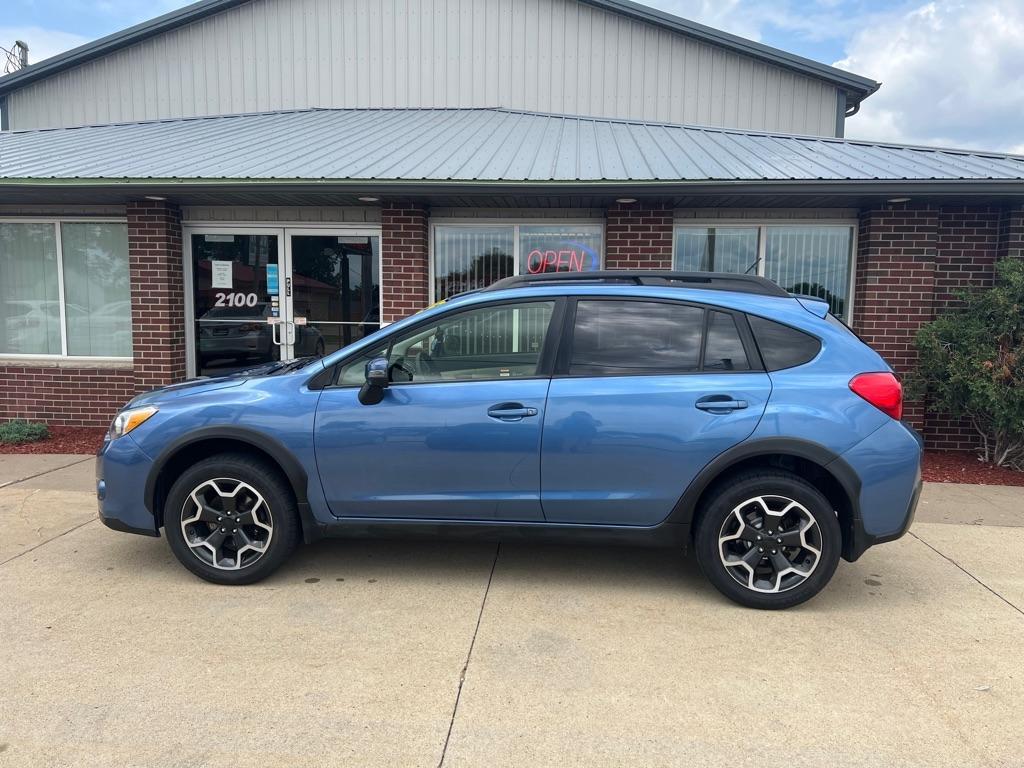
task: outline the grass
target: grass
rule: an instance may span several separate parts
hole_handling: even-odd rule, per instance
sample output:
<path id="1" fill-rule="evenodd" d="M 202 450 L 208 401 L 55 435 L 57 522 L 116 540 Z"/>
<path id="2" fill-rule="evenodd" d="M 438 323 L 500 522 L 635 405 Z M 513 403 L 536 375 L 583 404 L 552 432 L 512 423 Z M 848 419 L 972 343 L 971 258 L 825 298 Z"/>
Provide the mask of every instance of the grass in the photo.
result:
<path id="1" fill-rule="evenodd" d="M 7 444 L 11 445 L 41 441 L 50 436 L 49 430 L 46 424 L 41 422 L 32 422 L 20 419 L 0 423 L 0 444 Z"/>

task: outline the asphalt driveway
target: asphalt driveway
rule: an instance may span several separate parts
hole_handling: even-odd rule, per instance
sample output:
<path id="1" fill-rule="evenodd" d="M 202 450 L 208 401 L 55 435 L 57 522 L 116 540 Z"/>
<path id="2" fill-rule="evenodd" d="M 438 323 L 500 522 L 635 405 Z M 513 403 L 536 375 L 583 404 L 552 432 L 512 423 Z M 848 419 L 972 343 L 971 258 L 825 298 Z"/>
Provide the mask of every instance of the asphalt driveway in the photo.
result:
<path id="1" fill-rule="evenodd" d="M 248 588 L 217 587 L 197 580 L 173 560 L 164 541 L 113 533 L 95 520 L 91 460 L 80 457 L 1 456 L 0 466 L 0 766 L 370 766 L 635 765 L 1024 766 L 1024 488 L 929 485 L 911 536 L 871 550 L 856 564 L 841 564 L 833 583 L 811 603 L 783 613 L 761 613 L 733 606 L 706 584 L 693 564 L 668 551 L 543 545 L 430 542 L 325 542 L 304 548 L 270 580 Z"/>

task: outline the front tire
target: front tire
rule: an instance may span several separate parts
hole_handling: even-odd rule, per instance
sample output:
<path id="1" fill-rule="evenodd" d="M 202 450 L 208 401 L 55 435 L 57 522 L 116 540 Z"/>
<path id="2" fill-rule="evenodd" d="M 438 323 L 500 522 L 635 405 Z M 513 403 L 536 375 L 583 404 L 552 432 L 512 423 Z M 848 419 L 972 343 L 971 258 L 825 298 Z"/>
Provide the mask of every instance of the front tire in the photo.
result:
<path id="1" fill-rule="evenodd" d="M 833 506 L 818 489 L 795 474 L 781 470 L 758 470 L 735 475 L 716 489 L 701 511 L 695 535 L 696 556 L 702 571 L 719 591 L 741 605 L 761 609 L 783 609 L 803 603 L 818 594 L 830 580 L 838 564 L 842 547 L 841 530 Z"/>
<path id="2" fill-rule="evenodd" d="M 296 546 L 299 539 L 299 523 L 296 505 L 291 489 L 276 467 L 261 459 L 243 454 L 219 454 L 203 460 L 187 470 L 172 485 L 164 507 L 164 528 L 171 550 L 185 567 L 205 580 L 218 584 L 237 585 L 254 583 L 268 576 L 280 566 Z"/>

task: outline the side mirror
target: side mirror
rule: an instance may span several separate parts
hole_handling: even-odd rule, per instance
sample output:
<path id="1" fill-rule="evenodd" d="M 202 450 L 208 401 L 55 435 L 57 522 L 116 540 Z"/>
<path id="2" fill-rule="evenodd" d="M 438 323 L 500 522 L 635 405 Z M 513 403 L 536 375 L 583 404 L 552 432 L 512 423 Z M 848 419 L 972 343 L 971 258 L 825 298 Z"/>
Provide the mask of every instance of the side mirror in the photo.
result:
<path id="1" fill-rule="evenodd" d="M 358 400 L 365 405 L 375 405 L 383 400 L 384 390 L 389 386 L 389 367 L 387 358 L 374 358 L 366 364 L 365 375 L 365 382 L 359 391 Z"/>

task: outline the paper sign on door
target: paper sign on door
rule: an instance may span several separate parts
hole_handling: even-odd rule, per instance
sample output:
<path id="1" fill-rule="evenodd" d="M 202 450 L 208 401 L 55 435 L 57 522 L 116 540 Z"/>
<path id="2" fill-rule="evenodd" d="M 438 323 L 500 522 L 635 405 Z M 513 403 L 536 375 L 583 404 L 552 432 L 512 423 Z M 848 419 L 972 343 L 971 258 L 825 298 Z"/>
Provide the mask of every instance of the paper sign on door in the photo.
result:
<path id="1" fill-rule="evenodd" d="M 212 275 L 211 276 L 211 287 L 215 289 L 219 288 L 230 289 L 233 287 L 233 261 L 216 260 L 211 262 Z"/>

